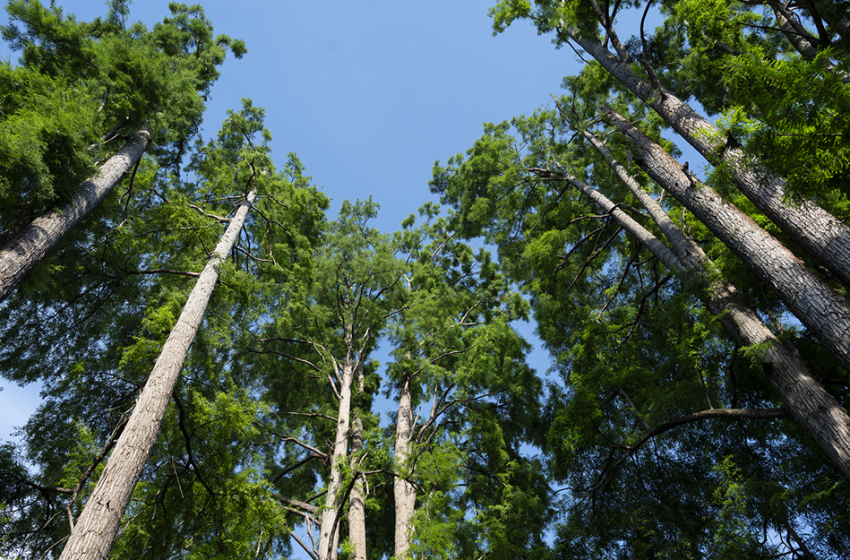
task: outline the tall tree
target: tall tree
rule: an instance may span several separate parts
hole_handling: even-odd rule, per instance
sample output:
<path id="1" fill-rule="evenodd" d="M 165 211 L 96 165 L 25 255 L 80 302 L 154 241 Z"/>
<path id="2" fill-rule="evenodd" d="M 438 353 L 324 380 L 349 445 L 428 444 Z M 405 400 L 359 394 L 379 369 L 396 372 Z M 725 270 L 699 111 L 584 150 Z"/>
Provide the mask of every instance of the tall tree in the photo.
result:
<path id="1" fill-rule="evenodd" d="M 741 294 L 729 285 L 729 256 L 716 268 L 705 258 L 718 250 L 705 226 L 688 213 L 681 232 L 671 217 L 682 209 L 668 197 L 662 201 L 643 195 L 643 188 L 658 188 L 643 175 L 632 179 L 612 158 L 574 139 L 605 134 L 594 119 L 572 130 L 554 110 L 511 121 L 517 137 L 509 135 L 509 124 L 491 125 L 464 158 L 452 158 L 447 168 L 436 168 L 433 187 L 458 210 L 457 224 L 464 235 L 483 235 L 496 244 L 509 274 L 528 288 L 541 336 L 556 358 L 567 383 L 563 394 L 553 394 L 550 441 L 555 478 L 570 482 L 564 502 L 569 513 L 560 546 L 575 555 L 643 557 L 708 554 L 711 542 L 733 526 L 691 524 L 692 517 L 667 517 L 652 497 L 652 476 L 682 490 L 677 499 L 710 517 L 717 503 L 703 499 L 714 478 L 695 474 L 712 466 L 699 463 L 699 450 L 716 445 L 719 453 L 742 453 L 747 445 L 739 433 L 729 438 L 711 424 L 723 419 L 767 435 L 758 442 L 763 449 L 787 437 L 800 438 L 800 431 L 782 421 L 799 401 L 788 395 L 780 407 L 766 384 L 743 387 L 739 372 L 724 380 L 723 369 L 741 369 L 733 346 L 719 338 L 707 310 L 714 312 L 755 364 L 763 364 L 765 378 L 791 388 L 804 378 L 832 404 L 826 407 L 844 417 L 845 393 L 832 385 L 838 403 L 816 383 L 804 364 L 822 359 L 822 353 L 799 355 L 789 342 L 771 333 L 758 314 L 775 317 L 776 303 L 749 308 L 743 299 L 759 293 L 758 282 L 749 277 Z M 734 513 L 755 526 L 762 522 L 790 535 L 810 521 L 767 512 L 763 496 L 748 496 L 758 510 Z M 833 468 L 821 460 L 814 461 L 810 473 L 795 473 L 811 497 L 821 491 L 842 502 L 847 494 L 831 481 L 819 486 L 815 479 Z M 780 495 L 788 473 L 772 471 L 754 458 L 753 477 Z M 594 112 L 578 92 L 558 102 L 576 113 L 575 123 Z M 583 95 L 594 91 L 592 68 L 580 79 L 567 80 Z M 840 454 L 814 430 L 810 431 L 839 466 Z M 634 149 L 615 135 L 608 140 L 630 159 Z M 780 501 L 793 508 L 808 494 L 788 494 Z M 795 409 L 804 424 L 818 413 Z M 645 126 L 655 136 L 658 120 L 646 119 Z M 826 532 L 817 531 L 817 543 L 826 543 Z M 587 210 L 585 200 L 599 207 L 603 212 Z M 667 275 L 655 258 L 672 271 Z M 832 412 L 820 418 L 831 422 Z"/>
<path id="2" fill-rule="evenodd" d="M 0 301 L 87 215 L 98 206 L 121 179 L 137 165 L 152 138 L 164 165 L 177 165 L 200 122 L 206 97 L 229 48 L 239 58 L 245 51 L 244 44 L 222 35 L 213 39 L 212 26 L 199 6 L 172 5 L 172 16 L 149 32 L 140 23 L 126 30 L 127 0 L 113 0 L 108 18 L 85 24 L 65 16 L 59 7 L 46 8 L 37 0 L 13 0 L 7 8 L 13 21 L 2 29 L 4 38 L 22 52 L 21 67 L 15 68 L 4 62 L 2 85 L 5 110 L 11 118 L 3 124 L 9 128 L 0 148 L 8 155 L 0 188 L 0 238 L 5 241 L 0 253 Z M 109 157 L 112 141 L 126 139 L 125 146 Z M 109 158 L 98 169 L 93 163 L 97 157 Z M 87 180 L 82 180 L 94 170 L 98 171 Z"/>
<path id="3" fill-rule="evenodd" d="M 632 49 L 627 48 L 619 38 L 614 27 L 615 14 L 607 4 L 604 8 L 595 0 L 583 2 L 535 1 L 536 9 L 532 11 L 531 2 L 507 0 L 493 8 L 494 28 L 501 32 L 516 18 L 532 17 L 541 32 L 555 31 L 558 44 L 572 40 L 586 51 L 612 76 L 654 111 L 713 165 L 720 165 L 744 195 L 774 223 L 846 286 L 850 284 L 850 229 L 826 210 L 810 199 L 797 204 L 788 204 L 783 200 L 788 190 L 787 180 L 762 164 L 756 153 L 744 151 L 731 131 L 723 132 L 679 98 L 663 84 L 648 52 L 642 26 L 640 39 L 630 43 Z M 813 89 L 816 96 L 823 92 L 834 92 L 837 102 L 824 108 L 825 119 L 846 104 L 846 87 L 839 86 L 835 79 L 820 75 L 828 83 Z M 759 56 L 760 78 L 771 79 L 763 72 L 773 64 L 771 60 L 760 62 L 763 54 L 757 47 L 750 52 L 730 52 L 745 62 L 753 55 Z M 700 3 L 699 11 L 710 10 L 713 17 L 717 15 L 716 6 L 726 6 L 725 2 Z M 821 155 L 825 160 L 844 151 L 832 146 Z M 751 97 L 742 95 L 735 100 L 745 103 L 757 102 L 750 90 Z M 607 38 L 605 45 L 596 38 L 600 27 Z M 810 64 L 821 66 L 829 58 L 829 54 Z M 802 100 L 798 97 L 784 101 L 789 107 Z M 607 39 L 614 45 L 616 56 L 607 49 Z M 748 114 L 750 108 L 745 105 L 735 110 Z M 631 64 L 638 60 L 645 75 Z M 679 26 L 687 26 L 687 18 L 680 18 Z M 652 3 L 648 2 L 645 7 L 647 11 Z M 742 22 L 732 21 L 733 26 Z M 613 7 L 615 13 L 620 4 Z"/>
<path id="4" fill-rule="evenodd" d="M 541 384 L 524 360 L 528 345 L 510 328 L 510 321 L 524 317 L 528 305 L 510 289 L 486 250 L 475 252 L 451 233 L 446 218 L 438 218 L 436 206 L 428 204 L 419 211 L 427 220 L 425 225 L 402 232 L 412 266 L 406 286 L 422 303 L 398 313 L 391 335 L 394 359 L 387 371 L 398 400 L 392 461 L 395 520 L 394 557 L 409 558 L 424 550 L 437 555 L 476 556 L 486 554 L 497 557 L 511 550 L 511 554 L 540 547 L 542 528 L 548 515 L 546 495 L 548 488 L 534 470 L 540 465 L 520 453 L 522 443 L 536 443 L 532 426 L 538 418 Z M 528 522 L 520 531 L 509 531 L 510 517 L 524 515 Z M 416 410 L 431 407 L 425 418 L 419 419 Z"/>
<path id="5" fill-rule="evenodd" d="M 370 355 L 392 315 L 408 304 L 403 291 L 404 261 L 396 257 L 397 248 L 390 237 L 370 227 L 367 222 L 376 216 L 378 206 L 371 200 L 356 203 L 344 202 L 338 220 L 330 224 L 314 254 L 314 273 L 311 282 L 288 287 L 287 294 L 288 306 L 281 311 L 278 321 L 259 342 L 255 351 L 295 362 L 284 367 L 288 369 L 298 364 L 307 371 L 294 370 L 294 377 L 280 370 L 269 375 L 270 401 L 276 402 L 278 415 L 292 418 L 271 430 L 303 450 L 297 464 L 309 462 L 311 458 L 322 458 L 328 467 L 324 491 L 305 500 L 292 496 L 282 484 L 285 503 L 297 506 L 309 522 L 317 524 L 319 533 L 314 548 L 301 543 L 308 553 L 321 560 L 337 558 L 345 505 L 352 497 L 357 482 L 364 476 L 360 467 L 364 423 L 369 423 L 369 404 L 376 388 L 376 380 Z M 358 502 L 350 514 L 349 535 L 356 552 L 365 555 L 364 511 Z M 290 393 L 292 384 L 305 382 L 312 384 L 311 391 L 318 391 L 315 402 L 305 401 L 303 393 L 294 403 Z M 332 427 L 319 424 L 303 428 L 302 415 L 333 420 Z M 308 503 L 325 495 L 320 513 Z M 303 441 L 294 434 L 305 430 L 315 442 Z"/>
<path id="6" fill-rule="evenodd" d="M 248 212 L 257 195 L 256 190 L 251 190 L 239 206 L 221 240 L 214 250 L 160 354 L 147 382 L 104 470 L 65 547 L 60 558 L 107 558 L 121 520 L 156 437 L 172 393 L 192 342 L 196 335 L 211 295 L 219 276 L 222 263 L 230 252 L 244 224 Z"/>
<path id="7" fill-rule="evenodd" d="M 246 103 L 242 112 L 230 115 L 216 141 L 198 146 L 190 169 L 198 182 L 185 183 L 164 175 L 149 183 L 147 174 L 137 187 L 158 203 L 123 222 L 118 237 L 136 244 L 128 248 L 141 260 L 124 261 L 107 252 L 110 262 L 103 272 L 110 290 L 125 282 L 142 289 L 141 294 L 127 293 L 129 307 L 106 307 L 130 318 L 139 313 L 134 300 L 141 296 L 148 306 L 141 309 L 145 321 L 128 340 L 89 332 L 89 352 L 98 358 L 60 366 L 54 374 L 65 391 L 57 391 L 32 433 L 38 434 L 47 422 L 64 421 L 51 416 L 56 405 L 75 415 L 78 422 L 91 427 L 98 440 L 100 419 L 132 406 L 156 355 L 184 303 L 189 285 L 177 280 L 202 276 L 192 269 L 209 258 L 209 251 L 221 235 L 220 222 L 233 223 L 226 215 L 242 204 L 241 217 L 247 210 L 246 193 L 257 192 L 241 236 L 231 232 L 237 242 L 232 265 L 227 253 L 217 268 L 223 268 L 225 286 L 214 299 L 215 315 L 205 318 L 187 374 L 173 397 L 177 406 L 166 414 L 165 433 L 153 449 L 152 462 L 134 496 L 117 555 L 159 551 L 217 549 L 239 539 L 221 541 L 221 532 L 257 531 L 264 544 L 280 541 L 282 528 L 266 508 L 249 473 L 254 468 L 249 459 L 233 458 L 239 436 L 250 442 L 251 420 L 259 411 L 250 398 L 250 382 L 242 364 L 234 363 L 242 329 L 256 321 L 278 302 L 270 294 L 281 281 L 301 279 L 325 199 L 307 184 L 296 158 L 291 158 L 282 174 L 275 170 L 269 158 L 270 135 L 262 127 L 262 111 Z M 36 462 L 46 470 L 36 479 L 56 487 L 54 467 L 40 458 Z M 99 251 L 84 262 L 90 276 L 97 276 L 99 259 L 105 255 Z M 92 463 L 94 481 L 100 473 L 99 463 L 111 447 L 112 441 Z M 85 337 L 87 328 L 96 324 L 73 327 L 70 338 Z M 91 488 L 81 481 L 80 502 L 87 497 Z M 155 546 L 149 545 L 145 533 L 159 535 Z M 86 313 L 99 316 L 99 300 Z M 61 441 L 36 444 L 61 449 Z M 72 499 L 67 508 L 73 525 L 72 511 L 78 509 Z M 101 396 L 77 398 L 88 389 Z M 149 283 L 133 284 L 137 278 L 147 278 Z M 234 504 L 249 502 L 240 512 Z M 128 247 L 113 247 L 120 254 Z M 217 429 L 209 429 L 212 418 Z M 74 477 L 73 469 L 63 476 Z"/>

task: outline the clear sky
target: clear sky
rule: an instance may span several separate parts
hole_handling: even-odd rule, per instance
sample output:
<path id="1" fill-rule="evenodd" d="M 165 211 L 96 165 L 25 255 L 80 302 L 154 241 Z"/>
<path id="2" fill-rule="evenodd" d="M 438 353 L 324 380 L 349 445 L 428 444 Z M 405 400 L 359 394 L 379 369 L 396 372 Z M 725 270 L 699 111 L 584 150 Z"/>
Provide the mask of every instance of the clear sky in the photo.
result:
<path id="1" fill-rule="evenodd" d="M 548 104 L 550 93 L 559 94 L 561 79 L 581 69 L 571 49 L 555 50 L 547 37 L 539 37 L 529 23 L 521 22 L 495 38 L 487 12 L 494 0 L 434 0 L 416 3 L 386 0 L 351 2 L 332 0 L 313 2 L 282 0 L 205 0 L 202 4 L 216 31 L 247 41 L 248 52 L 242 60 L 227 59 L 205 115 L 204 137 L 214 136 L 228 109 L 239 109 L 241 97 L 250 97 L 256 106 L 264 106 L 277 160 L 281 164 L 289 151 L 296 152 L 316 182 L 332 200 L 331 217 L 344 199 L 372 197 L 383 206 L 375 227 L 394 232 L 405 217 L 433 198 L 428 189 L 433 164 L 467 149 L 480 136 L 484 122 L 498 122 Z M 39 402 L 37 386 L 20 389 L 0 379 L 0 441 L 9 438 L 14 426 L 22 426 Z M 138 0 L 131 5 L 130 22 L 141 21 L 150 27 L 168 15 L 168 0 Z M 106 14 L 106 4 L 95 0 L 56 0 L 56 4 L 83 22 Z M 534 367 L 545 372 L 548 362 L 542 352 L 535 352 Z M 18 56 L 2 44 L 0 55 L 15 61 Z M 523 334 L 530 338 L 531 328 L 522 328 Z"/>

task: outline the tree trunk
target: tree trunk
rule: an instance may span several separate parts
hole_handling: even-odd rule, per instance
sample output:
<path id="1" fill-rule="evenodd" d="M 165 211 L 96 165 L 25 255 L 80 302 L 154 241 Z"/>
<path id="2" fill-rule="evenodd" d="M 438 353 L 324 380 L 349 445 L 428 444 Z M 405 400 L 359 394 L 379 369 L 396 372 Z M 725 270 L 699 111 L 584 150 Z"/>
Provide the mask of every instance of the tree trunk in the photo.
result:
<path id="1" fill-rule="evenodd" d="M 780 0 L 768 0 L 768 4 L 772 7 L 778 25 L 787 39 L 801 55 L 805 59 L 809 61 L 813 61 L 819 52 L 812 42 L 815 40 L 805 29 L 794 20 L 793 16 Z"/>
<path id="2" fill-rule="evenodd" d="M 132 136 L 118 152 L 102 165 L 98 173 L 81 183 L 72 200 L 60 209 L 50 210 L 38 217 L 28 226 L 10 239 L 0 251 L 0 303 L 4 300 L 24 277 L 56 246 L 63 237 L 96 207 L 117 184 L 126 172 L 138 162 L 150 142 L 150 134 L 145 130 L 140 130 Z"/>
<path id="3" fill-rule="evenodd" d="M 353 358 L 347 356 L 345 364 L 343 368 L 339 396 L 338 422 L 336 428 L 330 474 L 327 491 L 326 505 L 322 512 L 318 549 L 318 560 L 332 560 L 336 558 L 339 538 L 339 529 L 338 525 L 339 511 L 342 506 L 342 468 L 347 458 L 350 418 L 352 385 L 355 367 Z"/>
<path id="4" fill-rule="evenodd" d="M 671 93 L 653 88 L 651 84 L 638 78 L 630 66 L 617 59 L 596 39 L 582 37 L 565 25 L 564 29 L 568 35 L 597 60 L 605 69 L 657 112 L 668 124 L 712 164 L 726 163 L 738 188 L 745 195 L 784 232 L 835 275 L 845 286 L 850 287 L 850 229 L 818 205 L 808 201 L 792 206 L 783 203 L 786 185 L 785 180 L 771 173 L 739 148 L 732 145 L 722 132 Z"/>
<path id="5" fill-rule="evenodd" d="M 812 376 L 796 353 L 780 342 L 731 284 L 712 280 L 711 269 L 714 265 L 695 244 L 683 254 L 677 256 L 659 240 L 603 195 L 562 170 L 556 174 L 585 194 L 604 211 L 609 213 L 625 230 L 634 235 L 670 270 L 688 270 L 696 274 L 696 280 L 704 283 L 709 289 L 708 308 L 712 313 L 721 317 L 721 324 L 741 347 L 759 346 L 758 360 L 765 365 L 765 376 L 780 396 L 793 419 L 803 426 L 844 476 L 850 481 L 850 415 Z M 642 190 L 636 183 L 626 185 Z M 652 206 L 657 204 L 650 198 Z M 647 208 L 653 216 L 653 209 Z M 649 238 L 655 242 L 646 243 Z"/>
<path id="6" fill-rule="evenodd" d="M 351 491 L 348 517 L 349 521 L 349 537 L 354 549 L 352 560 L 366 560 L 366 524 L 364 483 L 359 461 L 362 460 L 363 442 L 363 432 L 361 412 L 359 407 L 355 407 L 352 421 L 351 438 L 351 471 L 355 477 Z M 358 398 L 363 392 L 365 383 L 362 364 L 357 369 L 355 385 Z"/>
<path id="7" fill-rule="evenodd" d="M 850 41 L 850 21 L 842 11 L 836 8 L 835 3 L 831 0 L 814 0 L 813 4 L 817 9 L 821 17 L 846 41 Z"/>
<path id="8" fill-rule="evenodd" d="M 394 559 L 399 560 L 408 560 L 410 556 L 408 552 L 411 544 L 412 532 L 411 520 L 415 512 L 416 491 L 414 485 L 407 480 L 411 462 L 413 435 L 413 424 L 412 401 L 410 385 L 410 378 L 405 378 L 400 391 L 394 460 L 394 468 L 396 475 L 393 486 L 395 514 L 395 548 Z"/>
<path id="9" fill-rule="evenodd" d="M 230 252 L 243 226 L 250 207 L 257 193 L 252 191 L 240 206 L 210 258 L 190 295 L 176 324 L 170 334 L 136 403 L 135 409 L 119 439 L 102 475 L 86 505 L 59 560 L 106 560 L 120 522 L 155 440 L 172 392 L 192 342 L 197 332 L 220 272 L 220 267 Z"/>
<path id="10" fill-rule="evenodd" d="M 738 256 L 763 282 L 771 288 L 802 323 L 813 332 L 822 343 L 839 361 L 846 370 L 850 372 L 850 304 L 806 268 L 804 264 L 777 240 L 771 236 L 746 215 L 688 172 L 662 148 L 615 112 L 606 108 L 605 113 L 631 140 L 642 152 L 637 161 L 661 187 L 671 194 Z"/>

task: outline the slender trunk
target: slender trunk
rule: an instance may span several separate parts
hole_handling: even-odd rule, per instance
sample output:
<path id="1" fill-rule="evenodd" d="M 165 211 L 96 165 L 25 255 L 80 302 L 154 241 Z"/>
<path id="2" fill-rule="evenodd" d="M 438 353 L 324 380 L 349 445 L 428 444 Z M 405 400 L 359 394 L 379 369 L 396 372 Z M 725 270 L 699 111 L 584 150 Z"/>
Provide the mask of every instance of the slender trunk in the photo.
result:
<path id="1" fill-rule="evenodd" d="M 639 79 L 630 66 L 617 59 L 595 39 L 580 37 L 576 31 L 564 27 L 567 34 L 598 61 L 605 69 L 657 112 L 669 125 L 712 164 L 725 162 L 738 188 L 785 233 L 834 274 L 846 286 L 850 287 L 850 229 L 818 205 L 808 201 L 793 206 L 782 203 L 787 181 L 765 170 L 754 158 L 748 156 L 719 130 L 685 103 L 669 92 L 654 89 L 650 83 Z"/>
<path id="2" fill-rule="evenodd" d="M 792 253 L 745 214 L 719 196 L 714 190 L 700 182 L 661 147 L 629 123 L 619 114 L 606 108 L 605 113 L 631 140 L 641 153 L 637 160 L 655 181 L 689 210 L 725 244 L 767 285 L 771 288 L 802 323 L 811 330 L 839 361 L 846 370 L 850 371 L 850 304 L 816 276 Z"/>
<path id="3" fill-rule="evenodd" d="M 836 8 L 834 1 L 830 0 L 816 0 L 813 2 L 821 16 L 844 40 L 850 41 L 850 21 L 842 10 Z"/>
<path id="4" fill-rule="evenodd" d="M 713 264 L 696 245 L 677 256 L 659 240 L 603 195 L 561 169 L 557 175 L 577 188 L 616 220 L 625 230 L 634 235 L 670 270 L 689 271 L 696 275 L 695 279 L 705 284 L 709 292 L 708 308 L 714 314 L 719 316 L 725 329 L 741 347 L 760 347 L 758 358 L 764 365 L 766 378 L 777 391 L 794 420 L 804 427 L 843 475 L 850 481 L 850 416 L 824 388 L 815 380 L 802 362 L 799 355 L 780 342 L 753 309 L 749 307 L 732 284 L 712 280 L 711 271 Z M 687 239 L 680 230 L 681 237 Z"/>
<path id="5" fill-rule="evenodd" d="M 115 186 L 127 171 L 131 169 L 139 160 L 150 142 L 150 134 L 145 130 L 140 130 L 132 136 L 118 152 L 100 167 L 99 172 L 80 184 L 71 201 L 61 208 L 45 212 L 6 243 L 0 250 L 0 302 L 2 302 L 24 277 L 57 245 L 62 238 L 97 206 Z"/>
<path id="6" fill-rule="evenodd" d="M 59 560 L 105 560 L 118 530 L 121 518 L 128 504 L 158 432 L 173 390 L 192 342 L 197 332 L 220 272 L 220 268 L 230 252 L 241 230 L 250 207 L 257 194 L 252 191 L 240 206 L 203 270 L 166 342 L 136 403 L 135 408 L 110 457 L 103 473 L 84 509 Z"/>
<path id="7" fill-rule="evenodd" d="M 396 560 L 408 559 L 412 535 L 411 520 L 415 512 L 416 491 L 414 486 L 407 478 L 412 454 L 413 426 L 412 399 L 410 385 L 410 378 L 405 378 L 400 391 L 394 460 L 394 468 L 396 475 L 393 486 L 395 513 L 395 551 L 394 556 Z"/>
<path id="8" fill-rule="evenodd" d="M 355 367 L 353 359 L 349 356 L 344 364 L 339 395 L 339 402 L 338 419 L 331 463 L 331 470 L 328 484 L 326 505 L 322 512 L 318 549 L 318 560 L 333 560 L 337 554 L 339 535 L 339 529 L 338 525 L 339 511 L 342 506 L 342 469 L 347 457 L 351 407 L 352 387 Z"/>
<path id="9" fill-rule="evenodd" d="M 351 471 L 355 477 L 351 491 L 348 517 L 349 523 L 349 536 L 354 549 L 353 560 L 366 560 L 366 529 L 365 494 L 363 477 L 360 473 L 360 463 L 363 447 L 363 437 L 362 414 L 359 406 L 355 406 L 352 423 L 351 436 Z M 364 377 L 362 363 L 357 369 L 355 384 L 358 404 L 362 403 L 362 394 L 364 390 Z"/>
<path id="10" fill-rule="evenodd" d="M 767 0 L 773 10 L 778 24 L 786 38 L 794 47 L 806 60 L 811 61 L 817 56 L 818 51 L 814 44 L 815 38 L 810 35 L 794 18 L 790 12 L 780 0 Z"/>

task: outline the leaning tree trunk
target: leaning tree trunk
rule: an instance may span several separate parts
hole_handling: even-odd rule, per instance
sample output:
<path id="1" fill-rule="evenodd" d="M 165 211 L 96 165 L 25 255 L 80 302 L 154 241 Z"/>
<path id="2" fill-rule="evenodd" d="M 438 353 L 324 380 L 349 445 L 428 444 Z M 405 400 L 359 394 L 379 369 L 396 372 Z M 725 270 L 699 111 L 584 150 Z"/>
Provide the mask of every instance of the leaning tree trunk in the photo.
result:
<path id="1" fill-rule="evenodd" d="M 637 161 L 661 187 L 672 195 L 729 248 L 767 285 L 774 291 L 791 311 L 821 342 L 838 360 L 846 370 L 850 372 L 850 304 L 809 270 L 797 257 L 744 213 L 697 179 L 662 148 L 612 109 L 604 108 L 605 113 L 629 138 L 640 151 Z"/>
<path id="2" fill-rule="evenodd" d="M 762 346 L 766 350 L 760 357 L 765 366 L 766 377 L 779 394 L 792 417 L 810 434 L 845 477 L 850 481 L 850 416 L 810 373 L 795 349 L 780 343 L 754 310 L 748 306 L 732 284 L 712 279 L 711 271 L 716 269 L 714 264 L 697 244 L 675 225 L 660 205 L 631 177 L 600 140 L 586 130 L 584 134 L 626 186 L 638 199 L 671 243 L 682 264 L 700 275 L 700 280 L 709 288 L 710 298 L 707 306 L 712 313 L 721 317 L 721 323 L 734 340 L 742 347 Z"/>
<path id="3" fill-rule="evenodd" d="M 809 201 L 796 205 L 787 205 L 783 201 L 787 181 L 772 173 L 727 140 L 724 134 L 708 121 L 670 92 L 659 90 L 646 81 L 640 80 L 631 67 L 614 56 L 595 38 L 587 38 L 565 25 L 564 29 L 569 36 L 597 60 L 606 70 L 651 107 L 680 135 L 712 164 L 725 162 L 739 190 L 745 195 L 784 232 L 835 275 L 845 286 L 850 287 L 850 229 L 821 207 Z"/>
<path id="4" fill-rule="evenodd" d="M 339 528 L 340 510 L 343 504 L 342 488 L 343 474 L 342 469 L 347 457 L 351 407 L 352 385 L 355 369 L 354 359 L 350 350 L 342 369 L 341 384 L 339 392 L 338 422 L 336 427 L 335 438 L 331 460 L 331 470 L 328 484 L 326 504 L 322 511 L 318 548 L 318 560 L 332 560 L 336 558 L 339 538 Z M 347 344 L 351 347 L 351 341 L 347 339 Z M 350 333 L 345 336 L 350 339 Z"/>
<path id="5" fill-rule="evenodd" d="M 842 10 L 836 7 L 834 3 L 830 0 L 813 0 L 811 3 L 814 8 L 816 8 L 821 17 L 846 41 L 850 41 L 850 21 Z"/>
<path id="6" fill-rule="evenodd" d="M 177 322 L 172 330 L 136 403 L 134 411 L 119 439 L 102 475 L 77 522 L 59 560 L 105 560 L 118 530 L 121 518 L 127 506 L 151 449 L 155 441 L 171 395 L 220 273 L 220 268 L 230 252 L 242 228 L 249 210 L 256 196 L 255 190 L 243 201 L 208 261 L 189 297 Z"/>
<path id="7" fill-rule="evenodd" d="M 712 279 L 711 271 L 712 263 L 696 244 L 678 255 L 598 191 L 560 169 L 553 173 L 546 170 L 531 170 L 539 173 L 548 172 L 568 182 L 589 197 L 591 201 L 607 212 L 628 232 L 632 234 L 657 257 L 669 270 L 688 271 L 696 275 L 695 280 L 705 284 L 709 292 L 708 309 L 720 318 L 723 327 L 741 347 L 759 347 L 758 360 L 765 365 L 765 376 L 779 394 L 792 418 L 804 427 L 846 479 L 850 480 L 850 416 L 809 372 L 797 353 L 780 342 L 753 309 L 749 307 L 731 284 Z M 649 208 L 651 215 L 661 208 Z"/>
<path id="8" fill-rule="evenodd" d="M 411 520 L 415 512 L 416 489 L 408 479 L 411 463 L 413 440 L 413 423 L 412 400 L 410 385 L 410 377 L 404 379 L 401 387 L 399 399 L 394 460 L 394 468 L 396 475 L 394 482 L 395 531 L 394 535 L 395 545 L 394 559 L 403 560 L 408 559 L 412 536 Z"/>
<path id="9" fill-rule="evenodd" d="M 348 516 L 349 524 L 349 537 L 354 549 L 351 560 L 366 560 L 366 524 L 364 483 L 359 461 L 362 461 L 363 437 L 362 413 L 359 406 L 355 406 L 352 423 L 351 434 L 351 470 L 353 478 Z M 358 368 L 355 382 L 358 404 L 362 403 L 362 394 L 364 390 L 365 382 L 362 363 Z"/>
<path id="10" fill-rule="evenodd" d="M 150 134 L 145 130 L 140 130 L 133 135 L 118 152 L 103 164 L 98 173 L 80 184 L 71 201 L 59 209 L 47 211 L 18 233 L 0 249 L 0 302 L 2 302 L 24 277 L 56 246 L 63 237 L 96 207 L 117 184 L 126 172 L 138 162 L 150 142 Z"/>

